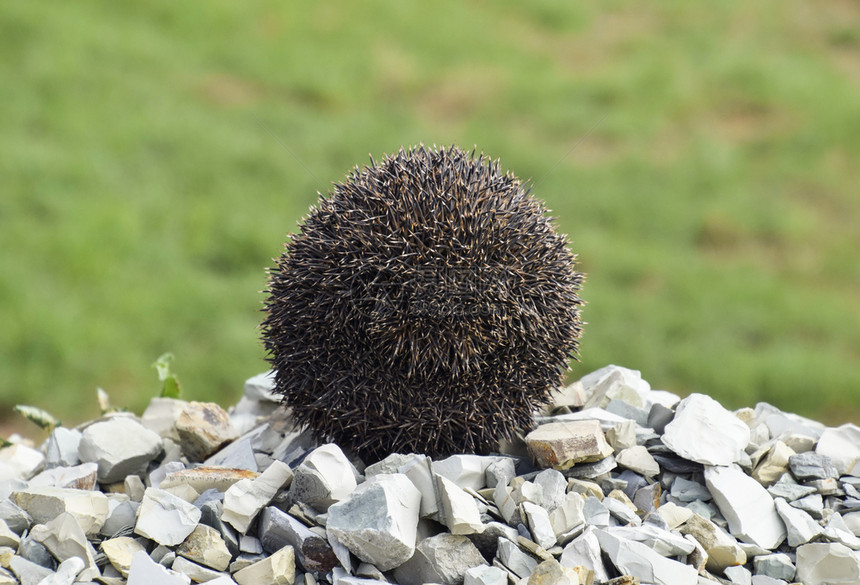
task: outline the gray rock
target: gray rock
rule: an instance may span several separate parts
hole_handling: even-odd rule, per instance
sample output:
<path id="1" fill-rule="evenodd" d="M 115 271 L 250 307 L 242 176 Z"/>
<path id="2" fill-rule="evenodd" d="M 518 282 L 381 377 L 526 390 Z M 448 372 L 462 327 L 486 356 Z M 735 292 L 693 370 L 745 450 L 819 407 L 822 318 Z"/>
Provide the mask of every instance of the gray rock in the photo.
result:
<path id="1" fill-rule="evenodd" d="M 507 485 L 516 475 L 514 459 L 507 457 L 498 457 L 488 465 L 485 471 L 485 482 L 488 488 L 495 488 L 497 484 L 501 483 Z"/>
<path id="2" fill-rule="evenodd" d="M 603 528 L 610 526 L 610 513 L 608 508 L 599 500 L 595 497 L 589 496 L 585 501 L 583 509 L 583 513 L 586 523 L 594 527 Z"/>
<path id="3" fill-rule="evenodd" d="M 766 575 L 752 575 L 752 585 L 789 585 L 786 581 L 779 579 L 774 578 Z"/>
<path id="4" fill-rule="evenodd" d="M 594 572 L 594 580 L 601 583 L 609 580 L 609 576 L 603 561 L 599 542 L 594 528 L 588 526 L 583 533 L 565 546 L 559 561 L 563 566 L 570 567 L 583 566 Z"/>
<path id="5" fill-rule="evenodd" d="M 58 561 L 62 562 L 73 557 L 77 557 L 85 561 L 85 568 L 80 572 L 81 580 L 91 579 L 100 575 L 95 563 L 95 551 L 87 539 L 86 535 L 74 516 L 64 512 L 48 523 L 34 526 L 30 533 L 33 539 L 43 544 Z"/>
<path id="6" fill-rule="evenodd" d="M 55 572 L 51 570 L 36 564 L 20 556 L 14 555 L 9 559 L 9 568 L 22 585 L 38 585 L 42 580 L 50 577 Z"/>
<path id="7" fill-rule="evenodd" d="M 546 509 L 536 504 L 529 502 L 523 502 L 521 505 L 524 518 L 533 540 L 544 549 L 548 549 L 554 546 L 557 542 L 557 538 L 550 520 L 549 514 Z"/>
<path id="8" fill-rule="evenodd" d="M 796 570 L 789 556 L 783 553 L 776 553 L 774 554 L 756 556 L 753 560 L 756 575 L 764 575 L 776 579 L 781 579 L 790 583 L 794 578 Z"/>
<path id="9" fill-rule="evenodd" d="M 78 448 L 82 435 L 80 431 L 63 427 L 57 427 L 51 433 L 45 445 L 45 468 L 48 469 L 55 467 L 69 467 L 77 465 L 80 461 L 78 455 Z"/>
<path id="10" fill-rule="evenodd" d="M 468 569 L 464 574 L 464 585 L 507 585 L 507 574 L 504 570 L 491 566 L 482 565 Z"/>
<path id="11" fill-rule="evenodd" d="M 824 506 L 823 497 L 819 494 L 814 494 L 789 502 L 791 506 L 807 512 L 816 519 L 821 519 L 823 516 Z"/>
<path id="12" fill-rule="evenodd" d="M 615 518 L 623 525 L 641 526 L 641 520 L 636 514 L 634 510 L 626 504 L 619 500 L 612 497 L 605 497 L 602 503 L 609 511 L 611 515 Z"/>
<path id="13" fill-rule="evenodd" d="M 235 558 L 239 553 L 239 539 L 234 528 L 222 520 L 223 507 L 221 501 L 211 501 L 204 504 L 200 507 L 201 513 L 201 518 L 200 522 L 217 530 L 227 546 L 231 556 Z"/>
<path id="14" fill-rule="evenodd" d="M 24 531 L 28 529 L 32 522 L 30 515 L 11 500 L 9 499 L 0 500 L 0 519 L 16 534 L 21 535 Z"/>
<path id="15" fill-rule="evenodd" d="M 172 494 L 157 488 L 148 488 L 138 510 L 138 519 L 134 532 L 165 546 L 174 546 L 179 544 L 191 534 L 201 519 L 201 511 L 193 505 Z"/>
<path id="16" fill-rule="evenodd" d="M 497 555 L 500 562 L 512 572 L 520 578 L 526 578 L 532 573 L 539 563 L 535 558 L 522 550 L 516 543 L 505 538 L 500 537 L 497 546 Z"/>
<path id="17" fill-rule="evenodd" d="M 380 474 L 387 474 L 398 473 L 401 466 L 413 460 L 416 454 L 408 454 L 392 453 L 383 459 L 373 464 L 367 466 L 364 471 L 365 478 Z"/>
<path id="18" fill-rule="evenodd" d="M 58 567 L 56 572 L 40 581 L 38 585 L 72 585 L 78 575 L 85 568 L 85 564 L 83 560 L 77 557 L 70 557 L 62 562 Z"/>
<path id="19" fill-rule="evenodd" d="M 551 512 L 565 501 L 566 491 L 568 482 L 566 477 L 559 471 L 552 469 L 545 469 L 536 475 L 533 481 L 534 484 L 541 487 L 542 491 L 542 497 L 539 504 L 547 510 L 547 512 Z"/>
<path id="20" fill-rule="evenodd" d="M 661 556 L 643 544 L 617 537 L 604 530 L 597 530 L 596 535 L 602 549 L 607 555 L 618 570 L 625 574 L 634 576 L 645 582 L 652 583 L 656 585 L 698 585 L 698 576 L 696 570 L 690 566 Z"/>
<path id="21" fill-rule="evenodd" d="M 797 568 L 796 579 L 806 585 L 855 585 L 860 582 L 860 556 L 844 545 L 837 543 L 813 543 L 800 546 L 797 550 Z"/>
<path id="22" fill-rule="evenodd" d="M 666 426 L 662 439 L 663 443 L 680 456 L 689 460 L 708 465 L 729 465 L 739 460 L 750 439 L 750 428 L 736 416 L 722 407 L 718 402 L 707 396 L 694 393 L 682 400 L 677 407 L 673 421 Z"/>
<path id="23" fill-rule="evenodd" d="M 437 500 L 439 504 L 439 519 L 442 524 L 446 525 L 451 533 L 464 535 L 482 532 L 484 528 L 480 517 L 480 513 L 475 499 L 467 493 L 452 481 L 440 475 L 435 476 L 436 484 Z"/>
<path id="24" fill-rule="evenodd" d="M 579 463 L 570 468 L 565 470 L 565 474 L 568 478 L 589 479 L 600 477 L 616 468 L 617 464 L 615 457 L 611 455 L 599 461 L 591 463 Z"/>
<path id="25" fill-rule="evenodd" d="M 235 469 L 242 469 L 254 472 L 258 472 L 259 468 L 253 451 L 251 438 L 245 437 L 231 443 L 207 459 L 203 464 L 208 467 L 221 467 Z"/>
<path id="26" fill-rule="evenodd" d="M 125 531 L 135 526 L 137 518 L 137 511 L 140 505 L 138 502 L 126 501 L 113 505 L 109 515 L 99 531 L 99 534 L 110 538 L 120 532 Z"/>
<path id="27" fill-rule="evenodd" d="M 276 460 L 271 466 L 255 479 L 242 479 L 231 486 L 225 494 L 222 512 L 222 519 L 243 534 L 247 531 L 252 521 L 262 509 L 270 503 L 277 493 L 293 479 L 293 472 L 287 465 Z"/>
<path id="28" fill-rule="evenodd" d="M 421 585 L 425 583 L 438 583 L 444 585 L 459 585 L 463 583 L 466 571 L 471 568 L 487 564 L 475 546 L 464 536 L 443 533 L 423 540 L 416 548 L 414 556 L 394 570 L 395 580 L 402 585 Z"/>
<path id="29" fill-rule="evenodd" d="M 26 480 L 43 468 L 45 461 L 44 455 L 39 451 L 21 443 L 17 443 L 7 447 L 0 448 L 0 481 L 15 480 Z"/>
<path id="30" fill-rule="evenodd" d="M 566 494 L 563 502 L 549 513 L 549 518 L 550 524 L 557 538 L 579 526 L 585 522 L 584 508 L 585 502 L 585 498 L 580 494 L 576 492 L 570 492 Z"/>
<path id="31" fill-rule="evenodd" d="M 833 465 L 829 456 L 813 452 L 806 452 L 790 456 L 788 461 L 792 474 L 800 481 L 820 479 L 838 478 L 839 474 Z"/>
<path id="32" fill-rule="evenodd" d="M 822 432 L 814 451 L 819 454 L 829 456 L 839 475 L 851 475 L 860 478 L 860 426 L 848 423 L 836 428 L 827 428 Z"/>
<path id="33" fill-rule="evenodd" d="M 776 498 L 775 503 L 776 509 L 786 528 L 788 544 L 793 547 L 797 547 L 810 541 L 817 536 L 823 533 L 822 527 L 807 513 L 803 511 L 792 507 L 782 498 Z"/>
<path id="34" fill-rule="evenodd" d="M 652 428 L 658 434 L 663 434 L 665 428 L 674 418 L 674 412 L 671 408 L 659 403 L 654 403 L 651 407 L 647 418 L 645 426 Z"/>
<path id="35" fill-rule="evenodd" d="M 177 554 L 193 562 L 198 563 L 217 571 L 225 571 L 229 566 L 231 559 L 231 554 L 225 542 L 216 529 L 204 524 L 198 524 L 191 533 L 179 546 L 176 550 Z"/>
<path id="36" fill-rule="evenodd" d="M 139 551 L 134 554 L 131 563 L 127 585 L 152 585 L 157 583 L 159 585 L 189 585 L 191 581 L 189 577 L 170 570 L 155 562 L 149 557 L 145 551 Z"/>
<path id="37" fill-rule="evenodd" d="M 275 372 L 272 370 L 261 373 L 246 380 L 244 384 L 244 396 L 250 400 L 270 402 L 280 404 L 282 398 L 275 390 Z"/>
<path id="38" fill-rule="evenodd" d="M 795 483 L 792 481 L 785 481 L 781 480 L 767 488 L 769 493 L 775 498 L 781 497 L 790 502 L 801 498 L 808 495 L 816 493 L 816 488 Z"/>
<path id="39" fill-rule="evenodd" d="M 475 455 L 452 455 L 445 459 L 431 462 L 431 471 L 451 481 L 462 489 L 469 488 L 478 491 L 486 486 L 485 472 L 489 465 L 495 462 L 495 458 L 491 457 Z"/>
<path id="40" fill-rule="evenodd" d="M 432 474 L 430 465 L 431 461 L 424 455 L 413 455 L 410 459 L 399 468 L 399 472 L 407 476 L 415 487 L 421 494 L 420 509 L 420 517 L 425 518 L 432 517 L 437 514 L 439 509 L 437 500 L 435 480 Z"/>
<path id="41" fill-rule="evenodd" d="M 326 510 L 331 505 L 345 498 L 356 486 L 356 470 L 337 445 L 330 443 L 314 449 L 296 469 L 294 478 L 290 490 L 290 495 L 293 501 L 300 501 L 320 510 Z"/>
<path id="42" fill-rule="evenodd" d="M 742 565 L 733 565 L 725 568 L 723 572 L 731 584 L 736 585 L 752 585 L 752 573 Z"/>
<path id="43" fill-rule="evenodd" d="M 643 524 L 642 526 L 632 527 L 611 527 L 604 530 L 617 537 L 641 543 L 647 546 L 659 555 L 666 557 L 677 557 L 691 554 L 695 550 L 695 545 L 685 538 L 673 532 L 648 524 Z"/>
<path id="44" fill-rule="evenodd" d="M 153 431 L 163 438 L 168 438 L 176 442 L 180 440 L 175 425 L 185 407 L 188 403 L 187 401 L 166 397 L 153 397 L 141 417 L 141 423 L 147 428 Z"/>
<path id="45" fill-rule="evenodd" d="M 499 538 L 502 537 L 515 542 L 518 536 L 518 532 L 515 528 L 499 522 L 490 522 L 484 525 L 484 532 L 473 534 L 467 536 L 472 543 L 477 547 L 485 559 L 492 559 L 496 552 Z"/>
<path id="46" fill-rule="evenodd" d="M 143 473 L 147 465 L 162 452 L 162 439 L 158 434 L 146 428 L 130 417 L 118 417 L 92 424 L 83 431 L 78 450 L 79 459 L 83 462 L 94 462 L 98 464 L 98 480 L 102 483 L 111 483 L 124 480 L 126 476 Z M 122 436 L 122 440 L 116 439 Z"/>
<path id="47" fill-rule="evenodd" d="M 361 560 L 375 565 L 383 572 L 398 566 L 411 557 L 415 549 L 416 529 L 419 517 L 420 494 L 406 476 L 401 474 L 376 476 L 357 487 L 344 499 L 329 508 L 326 530 Z"/>
<path id="48" fill-rule="evenodd" d="M 634 421 L 642 427 L 646 427 L 648 419 L 649 412 L 643 408 L 636 407 L 623 400 L 614 399 L 609 401 L 605 408 L 606 411 Z"/>
<path id="49" fill-rule="evenodd" d="M 108 498 L 101 492 L 52 487 L 34 487 L 14 492 L 11 497 L 13 502 L 30 515 L 35 523 L 45 524 L 65 512 L 73 515 L 87 535 L 96 535 L 108 517 L 109 509 Z"/>
<path id="50" fill-rule="evenodd" d="M 296 519 L 277 508 L 270 506 L 263 510 L 260 516 L 259 529 L 258 533 L 263 549 L 270 552 L 274 552 L 288 545 L 292 546 L 295 552 L 297 561 L 304 570 L 310 572 L 327 573 L 340 564 L 337 558 L 328 542 Z"/>
<path id="51" fill-rule="evenodd" d="M 240 585 L 260 585 L 264 583 L 274 585 L 292 585 L 295 580 L 295 557 L 292 547 L 286 546 L 273 554 L 257 562 L 234 573 L 232 578 Z"/>
<path id="52" fill-rule="evenodd" d="M 705 470 L 705 481 L 722 515 L 727 519 L 731 534 L 743 540 L 757 545 L 769 550 L 775 549 L 786 537 L 786 529 L 776 509 L 773 499 L 763 486 L 740 470 L 728 467 L 719 467 L 707 466 Z"/>
<path id="53" fill-rule="evenodd" d="M 710 491 L 703 485 L 697 482 L 691 481 L 679 476 L 673 481 L 670 493 L 677 499 L 688 503 L 697 500 L 708 501 L 712 497 Z"/>

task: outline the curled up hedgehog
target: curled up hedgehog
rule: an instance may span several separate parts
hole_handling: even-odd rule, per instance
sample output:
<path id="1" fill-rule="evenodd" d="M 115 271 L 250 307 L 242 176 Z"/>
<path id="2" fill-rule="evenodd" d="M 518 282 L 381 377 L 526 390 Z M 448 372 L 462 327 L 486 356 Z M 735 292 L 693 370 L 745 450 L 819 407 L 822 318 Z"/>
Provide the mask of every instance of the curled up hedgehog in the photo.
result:
<path id="1" fill-rule="evenodd" d="M 305 423 L 318 435 L 372 462 L 393 452 L 415 452 L 437 457 L 460 452 L 486 453 L 520 429 L 531 428 L 533 415 L 560 383 L 577 351 L 582 328 L 580 290 L 583 279 L 564 235 L 557 232 L 543 205 L 512 173 L 501 173 L 498 162 L 456 148 L 432 149 L 418 146 L 354 170 L 312 209 L 270 272 L 262 334 L 268 358 L 276 372 L 276 388 L 301 424 Z"/>

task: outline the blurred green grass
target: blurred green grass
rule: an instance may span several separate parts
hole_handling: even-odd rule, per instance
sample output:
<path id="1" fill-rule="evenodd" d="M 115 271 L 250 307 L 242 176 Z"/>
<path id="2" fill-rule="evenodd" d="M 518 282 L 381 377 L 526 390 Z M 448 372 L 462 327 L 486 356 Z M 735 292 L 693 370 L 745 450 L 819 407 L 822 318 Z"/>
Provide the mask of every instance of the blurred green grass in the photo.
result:
<path id="1" fill-rule="evenodd" d="M 115 403 L 140 410 L 159 387 L 150 363 L 170 350 L 187 397 L 233 404 L 245 378 L 266 368 L 257 333 L 266 268 L 310 205 L 355 164 L 415 143 L 476 145 L 520 176 L 533 179 L 588 272 L 582 362 L 573 366 L 572 378 L 611 362 L 639 369 L 653 385 L 682 393 L 706 391 L 733 408 L 767 400 L 783 408 L 833 422 L 860 421 L 860 191 L 857 184 L 860 142 L 860 9 L 854 2 L 763 2 L 753 3 L 624 2 L 320 3 L 209 2 L 205 7 L 165 1 L 5 3 L 0 9 L 0 402 L 4 411 L 19 402 L 37 404 L 73 422 L 96 415 L 95 386 L 106 388 Z"/>

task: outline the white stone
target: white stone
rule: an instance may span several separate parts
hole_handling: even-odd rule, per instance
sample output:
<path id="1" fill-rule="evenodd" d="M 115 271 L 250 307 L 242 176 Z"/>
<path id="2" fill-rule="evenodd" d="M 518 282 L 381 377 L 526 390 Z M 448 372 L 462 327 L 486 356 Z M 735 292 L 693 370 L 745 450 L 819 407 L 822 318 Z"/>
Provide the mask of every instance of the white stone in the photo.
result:
<path id="1" fill-rule="evenodd" d="M 112 566 L 121 573 L 123 577 L 128 578 L 129 573 L 134 555 L 138 552 L 142 551 L 146 552 L 146 548 L 136 540 L 130 537 L 123 536 L 102 541 L 101 548 L 107 557 Z"/>
<path id="2" fill-rule="evenodd" d="M 495 488 L 498 483 L 508 484 L 508 482 L 516 476 L 515 465 L 514 460 L 509 457 L 500 457 L 486 467 L 485 476 L 485 482 L 488 488 Z"/>
<path id="3" fill-rule="evenodd" d="M 666 557 L 672 557 L 692 554 L 696 546 L 682 536 L 651 524 L 645 524 L 635 527 L 611 527 L 604 530 L 617 537 L 642 543 L 660 555 Z"/>
<path id="4" fill-rule="evenodd" d="M 705 481 L 721 513 L 728 522 L 730 533 L 737 538 L 769 550 L 775 549 L 786 537 L 786 529 L 776 509 L 773 498 L 762 485 L 738 469 L 729 467 L 705 466 Z"/>
<path id="5" fill-rule="evenodd" d="M 31 516 L 36 523 L 46 523 L 65 512 L 72 514 L 86 534 L 91 535 L 97 534 L 109 515 L 109 505 L 108 498 L 101 492 L 52 487 L 34 487 L 12 493 L 11 499 Z"/>
<path id="6" fill-rule="evenodd" d="M 559 471 L 552 469 L 546 469 L 538 473 L 534 478 L 533 483 L 541 488 L 543 493 L 539 502 L 534 502 L 539 504 L 549 512 L 551 512 L 564 502 L 568 483 L 567 478 Z"/>
<path id="7" fill-rule="evenodd" d="M 75 557 L 70 557 L 60 563 L 55 573 L 41 580 L 38 585 L 71 585 L 75 582 L 76 578 L 85 568 L 85 563 L 81 558 Z"/>
<path id="8" fill-rule="evenodd" d="M 469 568 L 465 573 L 464 578 L 464 585 L 507 585 L 507 576 L 506 572 L 499 568 L 485 565 Z"/>
<path id="9" fill-rule="evenodd" d="M 244 396 L 249 399 L 257 401 L 263 401 L 275 403 L 280 403 L 282 397 L 275 392 L 275 372 L 272 370 L 261 373 L 246 380 L 244 384 Z"/>
<path id="10" fill-rule="evenodd" d="M 632 508 L 625 503 L 613 497 L 606 497 L 602 502 L 603 506 L 608 510 L 611 515 L 615 518 L 623 525 L 628 525 L 637 526 L 641 525 L 641 520 Z"/>
<path id="11" fill-rule="evenodd" d="M 171 568 L 177 572 L 188 576 L 195 583 L 209 582 L 226 574 L 218 571 L 204 565 L 196 563 L 181 556 L 175 556 L 171 564 Z"/>
<path id="12" fill-rule="evenodd" d="M 639 371 L 626 368 L 615 365 L 610 365 L 584 376 L 581 380 L 583 392 L 586 397 L 585 408 L 596 407 L 604 407 L 611 399 L 620 399 L 638 408 L 642 408 L 645 403 L 645 399 L 650 390 L 650 386 L 647 381 L 643 380 Z"/>
<path id="13" fill-rule="evenodd" d="M 692 511 L 685 507 L 679 506 L 671 502 L 667 502 L 657 508 L 657 512 L 667 524 L 670 530 L 674 530 L 684 523 L 693 515 Z"/>
<path id="14" fill-rule="evenodd" d="M 505 538 L 500 537 L 498 542 L 497 555 L 502 564 L 520 578 L 527 578 L 534 570 L 538 566 L 538 561 L 533 557 L 524 552 L 517 544 Z"/>
<path id="15" fill-rule="evenodd" d="M 295 579 L 295 557 L 293 548 L 289 545 L 284 547 L 269 557 L 242 569 L 233 574 L 233 579 L 240 585 L 259 585 L 263 584 L 272 585 L 292 585 Z"/>
<path id="16" fill-rule="evenodd" d="M 585 519 L 583 511 L 585 499 L 582 495 L 576 492 L 568 492 L 565 496 L 564 502 L 549 513 L 549 519 L 553 530 L 557 538 L 563 534 L 584 523 Z"/>
<path id="17" fill-rule="evenodd" d="M 479 533 L 484 530 L 476 500 L 452 481 L 440 475 L 435 475 L 440 511 L 440 522 L 448 527 L 449 531 L 453 534 L 470 534 Z"/>
<path id="18" fill-rule="evenodd" d="M 660 468 L 657 462 L 644 446 L 638 445 L 624 449 L 615 455 L 618 464 L 637 473 L 646 477 L 653 477 L 660 473 Z"/>
<path id="19" fill-rule="evenodd" d="M 748 558 L 746 553 L 736 540 L 711 521 L 697 514 L 693 514 L 679 530 L 682 534 L 691 536 L 704 548 L 708 555 L 706 567 L 710 571 L 721 571 L 730 566 L 746 564 Z"/>
<path id="20" fill-rule="evenodd" d="M 130 568 L 127 585 L 189 585 L 191 581 L 189 577 L 170 570 L 152 560 L 145 551 L 140 551 L 134 554 Z"/>
<path id="21" fill-rule="evenodd" d="M 358 486 L 344 499 L 329 508 L 326 530 L 361 560 L 373 564 L 383 571 L 388 571 L 408 560 L 414 552 L 421 494 L 404 474 L 383 474 L 376 476 Z"/>
<path id="22" fill-rule="evenodd" d="M 750 428 L 736 416 L 724 408 L 715 400 L 705 395 L 694 393 L 682 400 L 678 406 L 673 420 L 666 426 L 662 439 L 663 443 L 680 456 L 687 459 L 708 465 L 728 465 L 741 459 L 743 452 L 750 440 Z"/>
<path id="23" fill-rule="evenodd" d="M 74 516 L 68 513 L 63 513 L 47 523 L 34 526 L 30 532 L 30 537 L 37 542 L 43 544 L 54 557 L 61 562 L 73 557 L 79 557 L 85 561 L 85 568 L 80 572 L 81 580 L 91 579 L 100 575 L 95 563 L 95 551 Z"/>
<path id="24" fill-rule="evenodd" d="M 431 471 L 451 481 L 461 488 L 470 488 L 477 491 L 484 488 L 486 484 L 485 472 L 488 466 L 495 461 L 495 458 L 476 455 L 458 454 L 442 460 L 432 462 Z"/>
<path id="25" fill-rule="evenodd" d="M 834 512 L 831 516 L 825 527 L 824 533 L 827 538 L 834 542 L 838 542 L 854 550 L 860 551 L 860 538 L 854 535 L 848 527 L 840 514 Z"/>
<path id="26" fill-rule="evenodd" d="M 413 455 L 409 460 L 399 467 L 399 473 L 406 475 L 421 494 L 420 513 L 420 517 L 425 518 L 430 517 L 438 512 L 438 506 L 436 492 L 435 481 L 431 471 L 431 462 L 429 458 L 424 455 Z"/>
<path id="27" fill-rule="evenodd" d="M 0 481 L 12 479 L 28 479 L 40 469 L 41 469 L 45 462 L 45 457 L 41 452 L 25 445 L 19 443 L 0 449 Z"/>
<path id="28" fill-rule="evenodd" d="M 0 546 L 5 547 L 10 547 L 17 550 L 20 543 L 20 539 L 18 535 L 10 529 L 5 520 L 0 519 Z"/>
<path id="29" fill-rule="evenodd" d="M 19 582 L 25 585 L 31 585 L 38 584 L 40 581 L 53 575 L 53 571 L 32 562 L 18 555 L 11 555 L 8 561 L 8 567 L 17 578 L 11 582 L 16 585 Z"/>
<path id="30" fill-rule="evenodd" d="M 263 473 L 254 479 L 243 479 L 233 484 L 226 492 L 224 498 L 222 519 L 241 533 L 244 534 L 257 514 L 272 500 L 279 490 L 292 480 L 293 474 L 289 466 L 279 461 L 274 461 Z"/>
<path id="31" fill-rule="evenodd" d="M 162 450 L 162 439 L 158 434 L 146 428 L 130 417 L 119 417 L 94 423 L 83 431 L 78 451 L 79 459 L 83 462 L 96 462 L 98 466 L 98 477 L 100 482 L 107 483 L 123 481 L 126 476 L 143 472 L 150 461 L 156 458 Z"/>
<path id="32" fill-rule="evenodd" d="M 337 445 L 330 443 L 314 449 L 296 469 L 290 492 L 293 499 L 302 502 L 320 510 L 325 510 L 332 504 L 345 498 L 356 486 L 356 470 Z"/>
<path id="33" fill-rule="evenodd" d="M 843 515 L 843 520 L 846 526 L 855 536 L 860 537 L 860 510 L 855 512 L 847 513 Z"/>
<path id="34" fill-rule="evenodd" d="M 416 548 L 415 553 L 410 559 L 395 569 L 394 574 L 396 582 L 402 585 L 421 585 L 425 583 L 438 583 L 442 585 L 450 585 L 463 584 L 466 570 L 487 563 L 476 548 L 465 536 L 443 533 L 422 540 Z"/>
<path id="35" fill-rule="evenodd" d="M 750 571 L 740 564 L 724 568 L 724 573 L 727 579 L 734 585 L 752 585 L 752 575 Z"/>
<path id="36" fill-rule="evenodd" d="M 642 581 L 656 585 L 698 585 L 698 572 L 692 567 L 659 555 L 648 547 L 640 543 L 617 537 L 604 530 L 597 530 L 596 535 L 602 549 L 619 571 L 625 574 L 637 577 Z"/>
<path id="37" fill-rule="evenodd" d="M 45 445 L 46 468 L 58 467 L 67 467 L 76 465 L 80 462 L 77 453 L 80 441 L 82 435 L 80 431 L 63 427 L 57 427 L 51 433 Z"/>
<path id="38" fill-rule="evenodd" d="M 92 462 L 69 467 L 54 467 L 43 471 L 32 478 L 29 482 L 30 487 L 41 486 L 46 486 L 75 489 L 88 491 L 96 489 L 98 465 Z"/>
<path id="39" fill-rule="evenodd" d="M 141 416 L 141 423 L 147 428 L 155 432 L 163 438 L 169 438 L 177 442 L 179 441 L 179 435 L 175 426 L 177 421 L 188 402 L 183 400 L 166 397 L 155 397 L 151 399 L 149 404 Z"/>
<path id="40" fill-rule="evenodd" d="M 806 512 L 791 506 L 782 498 L 775 498 L 775 503 L 776 509 L 787 530 L 787 536 L 788 544 L 792 547 L 797 547 L 808 542 L 817 536 L 823 533 L 823 528 Z"/>
<path id="41" fill-rule="evenodd" d="M 523 502 L 521 505 L 526 522 L 535 542 L 546 550 L 552 547 L 557 543 L 557 538 L 551 523 L 548 512 L 542 507 L 536 504 L 529 502 Z"/>
<path id="42" fill-rule="evenodd" d="M 148 488 L 145 493 L 138 512 L 138 520 L 134 532 L 165 546 L 175 546 L 184 541 L 194 530 L 201 518 L 201 513 L 200 509 L 176 496 L 158 488 Z"/>
<path id="43" fill-rule="evenodd" d="M 791 558 L 786 554 L 780 553 L 765 555 L 759 555 L 754 558 L 754 568 L 757 575 L 765 575 L 777 579 L 782 579 L 788 582 L 792 581 L 795 575 L 795 567 L 792 563 Z"/>
<path id="44" fill-rule="evenodd" d="M 803 545 L 798 548 L 796 563 L 797 567 L 796 580 L 801 582 L 805 585 L 857 585 L 860 581 L 860 554 L 839 543 L 813 543 Z"/>
<path id="45" fill-rule="evenodd" d="M 594 581 L 601 583 L 609 580 L 609 576 L 602 559 L 600 544 L 597 538 L 595 528 L 587 527 L 583 533 L 565 546 L 561 555 L 560 562 L 563 566 L 570 567 L 583 566 L 594 572 Z"/>
<path id="46" fill-rule="evenodd" d="M 832 463 L 840 475 L 851 475 L 860 477 L 860 426 L 848 423 L 836 428 L 827 428 L 821 435 L 815 449 L 816 453 L 830 457 Z"/>

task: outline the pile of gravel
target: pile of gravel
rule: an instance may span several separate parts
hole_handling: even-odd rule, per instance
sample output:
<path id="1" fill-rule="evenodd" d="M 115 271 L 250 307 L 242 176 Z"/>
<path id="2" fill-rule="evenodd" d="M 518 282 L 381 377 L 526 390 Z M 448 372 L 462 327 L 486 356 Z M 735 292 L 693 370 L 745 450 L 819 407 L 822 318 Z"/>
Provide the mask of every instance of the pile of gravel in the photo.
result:
<path id="1" fill-rule="evenodd" d="M 553 407 L 535 418 L 536 427 L 518 443 L 502 445 L 494 456 L 457 455 L 434 461 L 421 454 L 391 454 L 380 462 L 360 462 L 333 444 L 319 445 L 277 402 L 269 372 L 247 380 L 243 399 L 227 412 L 217 405 L 155 397 L 141 417 L 116 411 L 74 429 L 57 427 L 39 448 L 21 439 L 0 451 L 0 584 L 51 585 L 86 583 L 143 585 L 205 582 L 215 585 L 365 584 L 574 585 L 594 583 L 676 585 L 715 583 L 770 585 L 793 583 L 858 585 L 860 577 L 860 427 L 849 423 L 834 429 L 763 403 L 731 412 L 701 393 L 684 398 L 651 388 L 637 371 L 610 365 L 555 393 Z"/>

